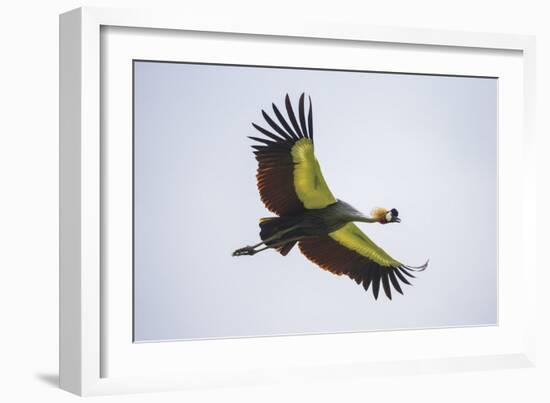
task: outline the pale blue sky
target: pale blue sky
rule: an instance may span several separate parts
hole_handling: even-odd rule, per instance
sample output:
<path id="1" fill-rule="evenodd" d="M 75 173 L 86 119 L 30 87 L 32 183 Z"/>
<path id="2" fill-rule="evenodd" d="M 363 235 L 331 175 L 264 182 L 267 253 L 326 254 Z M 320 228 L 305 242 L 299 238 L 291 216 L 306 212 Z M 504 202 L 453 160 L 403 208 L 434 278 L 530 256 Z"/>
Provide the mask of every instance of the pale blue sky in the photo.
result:
<path id="1" fill-rule="evenodd" d="M 354 331 L 385 329 L 495 324 L 497 319 L 496 215 L 497 203 L 497 79 L 347 72 L 143 62 L 135 62 L 135 335 L 136 341 Z M 347 277 L 337 277 L 313 265 L 295 248 L 286 258 L 270 250 L 252 257 L 231 257 L 233 249 L 258 241 L 258 218 L 271 215 L 260 202 L 255 179 L 256 163 L 247 136 L 257 135 L 250 122 L 263 123 L 260 109 L 270 110 L 272 101 L 281 106 L 287 91 L 295 103 L 302 92 L 312 95 L 316 152 L 326 180 L 334 194 L 367 214 L 376 205 L 400 210 L 401 225 L 359 224 L 369 237 L 397 259 L 415 266 L 430 258 L 429 267 L 390 302 L 382 294 L 378 301 Z"/>

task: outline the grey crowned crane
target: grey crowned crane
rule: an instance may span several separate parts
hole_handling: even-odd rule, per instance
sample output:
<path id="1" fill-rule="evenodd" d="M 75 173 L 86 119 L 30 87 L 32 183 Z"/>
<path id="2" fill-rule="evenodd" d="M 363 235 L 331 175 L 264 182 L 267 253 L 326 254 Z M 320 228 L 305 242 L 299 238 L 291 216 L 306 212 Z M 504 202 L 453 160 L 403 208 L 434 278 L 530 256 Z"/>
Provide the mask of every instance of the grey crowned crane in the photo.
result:
<path id="1" fill-rule="evenodd" d="M 336 199 L 325 182 L 318 162 L 314 154 L 312 105 L 310 97 L 306 120 L 304 93 L 300 97 L 297 119 L 287 93 L 285 100 L 288 121 L 276 106 L 272 105 L 276 121 L 262 110 L 262 114 L 271 131 L 253 123 L 253 127 L 266 137 L 248 137 L 259 144 L 252 146 L 258 164 L 257 183 L 261 199 L 267 208 L 278 216 L 260 219 L 260 242 L 252 246 L 247 246 L 234 251 L 233 256 L 253 255 L 267 249 L 275 249 L 285 257 L 297 242 L 301 251 L 308 259 L 324 269 L 337 275 L 346 275 L 363 286 L 367 292 L 370 286 L 377 300 L 381 284 L 387 298 L 392 299 L 392 288 L 403 295 L 400 283 L 411 284 L 407 278 L 415 278 L 414 272 L 423 271 L 429 262 L 417 267 L 406 265 L 391 257 L 360 230 L 354 222 L 377 223 L 384 224 L 401 222 L 396 209 L 374 208 L 367 217 L 344 201 Z"/>

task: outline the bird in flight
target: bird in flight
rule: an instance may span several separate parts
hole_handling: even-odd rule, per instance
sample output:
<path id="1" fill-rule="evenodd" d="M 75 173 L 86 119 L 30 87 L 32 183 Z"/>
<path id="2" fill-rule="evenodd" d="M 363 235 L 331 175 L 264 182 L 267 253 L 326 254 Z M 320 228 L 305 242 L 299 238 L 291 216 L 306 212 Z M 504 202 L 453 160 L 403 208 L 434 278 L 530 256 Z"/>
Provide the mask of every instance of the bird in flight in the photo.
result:
<path id="1" fill-rule="evenodd" d="M 253 255 L 268 249 L 275 249 L 285 257 L 298 242 L 300 251 L 311 261 L 323 269 L 338 275 L 347 275 L 367 291 L 371 286 L 374 297 L 378 298 L 381 284 L 387 298 L 392 299 L 392 289 L 403 294 L 400 283 L 411 284 L 407 278 L 415 278 L 414 272 L 423 271 L 429 262 L 417 267 L 406 265 L 393 258 L 371 240 L 354 222 L 377 223 L 384 224 L 401 222 L 396 209 L 374 208 L 369 217 L 363 214 L 344 201 L 335 198 L 325 181 L 314 153 L 312 105 L 310 96 L 307 119 L 305 109 L 305 94 L 300 95 L 297 118 L 287 93 L 285 100 L 288 121 L 276 106 L 272 104 L 275 120 L 262 110 L 262 114 L 270 131 L 252 122 L 253 127 L 266 137 L 248 137 L 257 143 L 252 146 L 258 164 L 257 185 L 261 199 L 267 208 L 278 217 L 260 218 L 260 242 L 251 246 L 246 246 L 233 252 L 233 256 Z"/>

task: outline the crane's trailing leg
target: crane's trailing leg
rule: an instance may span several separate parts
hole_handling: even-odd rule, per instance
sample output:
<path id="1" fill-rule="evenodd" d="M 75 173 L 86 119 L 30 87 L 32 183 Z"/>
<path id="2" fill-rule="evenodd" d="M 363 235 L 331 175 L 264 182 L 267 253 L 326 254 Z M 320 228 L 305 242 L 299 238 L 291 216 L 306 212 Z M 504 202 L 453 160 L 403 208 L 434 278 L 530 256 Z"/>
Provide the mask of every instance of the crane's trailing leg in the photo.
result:
<path id="1" fill-rule="evenodd" d="M 293 238 L 273 243 L 260 249 L 254 249 L 264 243 L 262 242 L 253 246 L 247 246 L 236 250 L 232 255 L 235 256 L 253 255 L 259 252 L 269 249 L 277 249 L 289 244 L 290 243 L 294 244 L 294 243 L 303 238 L 299 237 L 297 238 Z"/>
<path id="2" fill-rule="evenodd" d="M 258 251 L 255 250 L 253 246 L 245 246 L 245 247 L 235 250 L 232 254 L 232 256 L 242 256 L 249 255 L 251 256 L 258 252 Z"/>
<path id="3" fill-rule="evenodd" d="M 271 248 L 277 249 L 285 256 L 299 239 L 300 238 L 291 233 L 299 228 L 299 226 L 295 224 L 293 219 L 289 219 L 280 217 L 272 217 L 268 218 L 260 219 L 260 236 L 262 241 L 254 245 L 241 248 L 234 251 L 232 255 L 235 256 L 253 255 L 261 251 Z M 265 245 L 265 247 L 258 249 L 261 245 Z"/>
<path id="4" fill-rule="evenodd" d="M 236 250 L 232 253 L 232 256 L 242 256 L 249 255 L 251 256 L 267 248 L 267 247 L 262 249 L 256 250 L 256 248 L 264 244 L 264 242 L 261 242 L 257 244 L 252 246 L 247 246 L 240 248 Z"/>

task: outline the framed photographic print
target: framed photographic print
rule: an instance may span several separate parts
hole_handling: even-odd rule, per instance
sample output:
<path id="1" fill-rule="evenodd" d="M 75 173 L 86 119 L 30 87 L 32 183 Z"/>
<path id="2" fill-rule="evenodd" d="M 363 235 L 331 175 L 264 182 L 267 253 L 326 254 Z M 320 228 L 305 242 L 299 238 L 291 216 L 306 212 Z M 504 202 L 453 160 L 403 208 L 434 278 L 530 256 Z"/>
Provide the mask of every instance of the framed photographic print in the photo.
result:
<path id="1" fill-rule="evenodd" d="M 336 370 L 341 374 L 398 373 L 530 366 L 534 364 L 533 323 L 536 272 L 533 211 L 535 166 L 533 154 L 534 39 L 528 36 L 346 26 L 330 24 L 202 21 L 149 12 L 84 8 L 60 16 L 60 108 L 61 257 L 60 272 L 60 380 L 62 388 L 84 395 L 228 385 L 252 385 L 279 380 L 328 378 Z"/>

